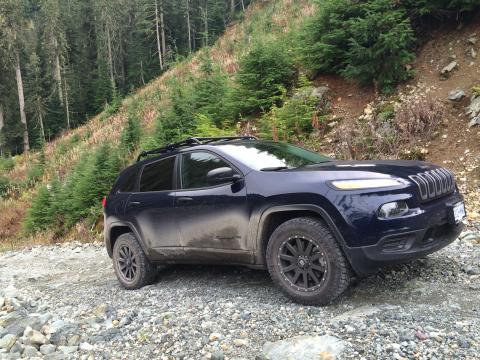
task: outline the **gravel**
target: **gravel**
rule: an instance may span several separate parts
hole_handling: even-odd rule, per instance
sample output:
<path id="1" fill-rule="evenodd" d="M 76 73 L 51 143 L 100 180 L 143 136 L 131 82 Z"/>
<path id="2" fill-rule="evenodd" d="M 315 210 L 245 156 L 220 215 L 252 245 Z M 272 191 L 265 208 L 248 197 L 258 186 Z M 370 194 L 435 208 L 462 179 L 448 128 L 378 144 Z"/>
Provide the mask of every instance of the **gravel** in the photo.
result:
<path id="1" fill-rule="evenodd" d="M 73 243 L 51 246 L 43 246 L 0 254 L 0 359 L 31 357 L 50 359 L 126 359 L 268 359 L 282 359 L 296 347 L 306 351 L 313 345 L 326 350 L 322 358 L 363 359 L 478 359 L 480 355 L 480 228 L 478 224 L 446 249 L 414 262 L 385 269 L 373 276 L 357 281 L 335 304 L 325 307 L 307 307 L 290 302 L 274 287 L 267 273 L 236 267 L 192 266 L 170 266 L 160 271 L 158 281 L 153 285 L 134 291 L 122 290 L 114 276 L 111 261 L 102 245 Z M 301 351 L 295 351 L 298 359 L 311 359 L 307 355 L 300 357 Z"/>

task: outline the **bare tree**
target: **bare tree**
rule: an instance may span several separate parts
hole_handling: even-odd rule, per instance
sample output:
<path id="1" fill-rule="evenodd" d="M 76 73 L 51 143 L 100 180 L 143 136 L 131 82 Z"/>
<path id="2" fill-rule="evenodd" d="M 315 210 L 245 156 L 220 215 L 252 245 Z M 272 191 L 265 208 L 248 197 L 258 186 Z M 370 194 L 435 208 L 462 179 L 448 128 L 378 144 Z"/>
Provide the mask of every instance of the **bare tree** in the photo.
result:
<path id="1" fill-rule="evenodd" d="M 27 120 L 25 110 L 24 90 L 21 70 L 20 55 L 17 49 L 15 52 L 15 61 L 14 65 L 16 77 L 18 95 L 20 115 L 20 120 L 23 127 L 23 144 L 24 152 L 28 152 L 30 148 L 29 143 L 29 138 Z"/>
<path id="2" fill-rule="evenodd" d="M 159 60 L 160 70 L 163 70 L 163 58 L 162 60 L 163 55 L 161 43 L 160 27 L 159 23 L 160 23 L 159 19 L 158 0 L 155 0 L 155 24 L 156 32 L 157 48 Z"/>
<path id="3" fill-rule="evenodd" d="M 186 9 L 187 23 L 188 37 L 188 41 L 189 53 L 193 52 L 192 51 L 191 33 L 191 29 L 190 12 L 190 0 L 186 0 Z"/>

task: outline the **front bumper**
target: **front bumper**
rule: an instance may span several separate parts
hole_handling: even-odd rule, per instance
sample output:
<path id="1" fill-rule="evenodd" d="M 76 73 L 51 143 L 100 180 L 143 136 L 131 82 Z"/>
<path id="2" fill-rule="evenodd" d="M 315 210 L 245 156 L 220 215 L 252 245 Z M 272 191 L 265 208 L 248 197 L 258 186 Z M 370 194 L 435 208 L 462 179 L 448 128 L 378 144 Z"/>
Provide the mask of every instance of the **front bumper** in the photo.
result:
<path id="1" fill-rule="evenodd" d="M 464 226 L 461 222 L 457 224 L 451 224 L 447 223 L 433 226 L 420 230 L 386 236 L 375 245 L 346 249 L 352 267 L 357 274 L 363 276 L 374 273 L 381 267 L 388 265 L 407 262 L 414 259 L 425 256 L 439 250 L 453 242 L 459 236 Z"/>

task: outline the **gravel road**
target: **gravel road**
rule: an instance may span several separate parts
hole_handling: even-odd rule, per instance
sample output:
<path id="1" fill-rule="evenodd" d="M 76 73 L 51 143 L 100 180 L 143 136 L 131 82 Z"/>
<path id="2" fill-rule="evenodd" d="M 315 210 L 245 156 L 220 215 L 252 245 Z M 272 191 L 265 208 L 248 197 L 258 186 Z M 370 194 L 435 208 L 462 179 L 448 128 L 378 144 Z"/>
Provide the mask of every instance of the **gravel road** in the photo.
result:
<path id="1" fill-rule="evenodd" d="M 73 243 L 54 246 L 43 246 L 0 254 L 0 358 L 41 357 L 48 359 L 78 358 L 87 359 L 265 359 L 264 343 L 300 336 L 308 337 L 330 335 L 340 340 L 330 351 L 345 359 L 480 359 L 480 228 L 463 233 L 462 238 L 447 248 L 426 258 L 384 270 L 373 276 L 359 281 L 335 304 L 325 307 L 305 307 L 290 302 L 272 284 L 266 272 L 235 267 L 171 266 L 160 271 L 156 284 L 134 291 L 126 291 L 119 286 L 113 272 L 111 262 L 102 245 Z M 318 359 L 332 359 L 331 353 L 318 354 Z"/>

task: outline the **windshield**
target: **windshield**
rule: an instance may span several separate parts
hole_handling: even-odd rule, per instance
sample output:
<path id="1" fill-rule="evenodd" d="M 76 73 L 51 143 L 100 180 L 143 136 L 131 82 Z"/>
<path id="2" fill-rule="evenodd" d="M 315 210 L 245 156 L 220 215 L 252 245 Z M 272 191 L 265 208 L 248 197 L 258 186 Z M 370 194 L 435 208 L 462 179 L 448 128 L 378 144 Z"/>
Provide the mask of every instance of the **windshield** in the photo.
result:
<path id="1" fill-rule="evenodd" d="M 236 144 L 217 145 L 221 150 L 248 166 L 256 170 L 278 170 L 290 168 L 295 168 L 314 164 L 318 163 L 331 161 L 331 159 L 325 156 L 299 147 L 284 143 L 264 141 L 261 142 L 254 141 L 246 143 Z"/>

